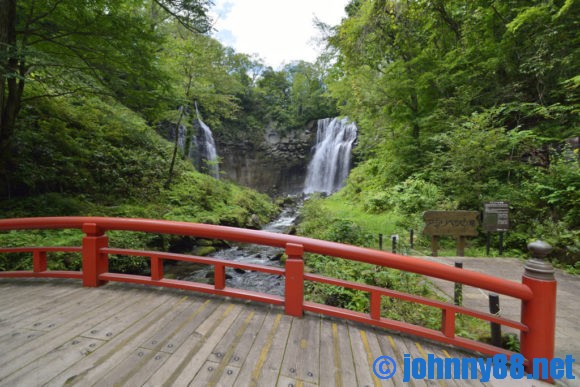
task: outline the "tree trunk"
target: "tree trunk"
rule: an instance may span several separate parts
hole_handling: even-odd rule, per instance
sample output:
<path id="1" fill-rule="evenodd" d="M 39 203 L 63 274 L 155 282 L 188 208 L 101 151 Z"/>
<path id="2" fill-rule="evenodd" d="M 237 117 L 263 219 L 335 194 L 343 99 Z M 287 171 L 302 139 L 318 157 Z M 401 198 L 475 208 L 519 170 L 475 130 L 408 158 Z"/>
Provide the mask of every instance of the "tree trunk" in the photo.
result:
<path id="1" fill-rule="evenodd" d="M 24 85 L 24 80 L 18 80 L 19 76 L 19 63 L 16 44 L 16 0 L 0 0 L 0 110 L 0 156 L 1 162 L 5 161 L 8 151 L 11 138 L 13 134 L 17 114 L 20 108 L 21 97 Z"/>
<path id="2" fill-rule="evenodd" d="M 184 112 L 185 107 L 183 105 L 180 109 L 180 114 L 177 122 L 175 126 L 175 133 L 174 131 L 175 138 L 173 152 L 169 170 L 168 173 L 168 178 L 164 186 L 165 189 L 169 189 L 171 185 L 174 173 L 174 168 L 176 160 L 178 150 L 179 136 L 179 128 L 181 124 Z"/>

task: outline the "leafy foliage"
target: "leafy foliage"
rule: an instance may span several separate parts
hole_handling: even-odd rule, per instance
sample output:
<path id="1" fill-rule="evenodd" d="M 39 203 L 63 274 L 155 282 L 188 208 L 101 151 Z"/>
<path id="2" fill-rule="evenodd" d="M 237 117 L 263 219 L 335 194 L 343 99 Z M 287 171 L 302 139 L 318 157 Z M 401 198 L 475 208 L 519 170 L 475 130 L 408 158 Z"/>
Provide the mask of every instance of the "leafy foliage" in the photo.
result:
<path id="1" fill-rule="evenodd" d="M 420 213 L 427 209 L 480 209 L 485 201 L 504 200 L 510 202 L 513 229 L 507 238 L 508 248 L 524 251 L 527 240 L 537 234 L 536 225 L 542 225 L 544 237 L 556 246 L 554 256 L 564 261 L 580 259 L 575 242 L 571 240 L 578 230 L 577 189 L 578 149 L 566 149 L 565 143 L 578 135 L 578 67 L 580 51 L 578 36 L 574 32 L 578 27 L 578 7 L 567 1 L 506 1 L 484 2 L 416 1 L 353 1 L 348 8 L 349 16 L 335 29 L 328 42 L 336 52 L 336 63 L 327 78 L 329 92 L 337 100 L 340 111 L 355 120 L 359 126 L 358 165 L 352 172 L 344 193 L 351 201 L 364 203 L 366 210 L 373 213 L 397 213 L 407 218 L 406 225 L 420 222 Z"/>
<path id="2" fill-rule="evenodd" d="M 306 201 L 300 216 L 302 220 L 298 230 L 301 235 L 362 246 L 375 247 L 371 230 L 375 235 L 380 232 L 389 233 L 395 230 L 393 223 L 387 228 L 383 222 L 378 224 L 375 219 L 377 215 L 365 213 L 359 204 L 349 202 L 340 192 L 328 198 L 312 197 Z M 330 277 L 377 286 L 431 298 L 439 299 L 432 286 L 423 276 L 388 268 L 382 268 L 359 262 L 315 254 L 308 254 L 305 259 L 308 270 Z M 305 283 L 305 295 L 308 300 L 362 312 L 369 313 L 370 303 L 368 293 L 332 285 L 309 282 Z M 381 314 L 385 317 L 434 329 L 440 329 L 441 321 L 441 312 L 437 309 L 383 296 L 381 306 Z M 457 335 L 477 339 L 486 335 L 486 324 L 467 316 L 460 316 L 457 321 Z"/>

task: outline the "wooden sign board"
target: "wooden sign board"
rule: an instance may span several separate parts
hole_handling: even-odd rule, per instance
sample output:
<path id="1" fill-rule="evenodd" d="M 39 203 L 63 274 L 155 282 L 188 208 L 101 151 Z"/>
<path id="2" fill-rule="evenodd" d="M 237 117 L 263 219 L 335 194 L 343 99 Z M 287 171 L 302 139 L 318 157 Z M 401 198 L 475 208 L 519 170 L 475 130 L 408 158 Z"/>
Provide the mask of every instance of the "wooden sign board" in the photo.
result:
<path id="1" fill-rule="evenodd" d="M 441 236 L 445 235 L 458 236 L 478 236 L 477 228 L 479 224 L 479 211 L 426 211 L 423 215 L 425 226 L 423 230 L 423 234 L 434 236 Z"/>
<path id="2" fill-rule="evenodd" d="M 501 202 L 492 202 L 484 203 L 483 222 L 483 230 L 493 232 L 498 231 L 505 231 L 509 229 L 509 203 L 505 202 Z"/>

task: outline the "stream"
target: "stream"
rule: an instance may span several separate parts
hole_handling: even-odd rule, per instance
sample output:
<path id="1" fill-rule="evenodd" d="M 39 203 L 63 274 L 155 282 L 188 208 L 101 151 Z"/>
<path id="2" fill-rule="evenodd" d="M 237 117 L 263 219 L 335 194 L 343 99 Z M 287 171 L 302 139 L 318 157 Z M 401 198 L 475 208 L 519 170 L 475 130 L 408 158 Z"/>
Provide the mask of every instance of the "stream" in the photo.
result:
<path id="1" fill-rule="evenodd" d="M 284 295 L 284 277 L 263 273 L 230 268 L 226 268 L 226 285 L 230 287 L 261 292 L 273 295 Z M 268 246 L 244 244 L 236 244 L 235 246 L 213 253 L 212 257 L 226 260 L 260 265 L 281 267 L 280 258 L 284 249 Z M 278 233 L 287 233 L 295 223 L 299 205 L 285 207 L 276 219 L 263 227 L 263 231 Z M 177 273 L 177 279 L 206 283 L 213 282 L 213 267 L 205 266 L 194 271 Z"/>

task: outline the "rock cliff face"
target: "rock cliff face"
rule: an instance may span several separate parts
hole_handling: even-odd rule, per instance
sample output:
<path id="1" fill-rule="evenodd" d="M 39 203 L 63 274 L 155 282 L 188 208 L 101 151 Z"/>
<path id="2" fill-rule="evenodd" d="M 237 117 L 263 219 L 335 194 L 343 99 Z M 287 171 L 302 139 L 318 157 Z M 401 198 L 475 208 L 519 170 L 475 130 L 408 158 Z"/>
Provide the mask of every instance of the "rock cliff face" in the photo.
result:
<path id="1" fill-rule="evenodd" d="M 306 175 L 307 168 L 311 155 L 311 150 L 315 142 L 316 132 L 316 121 L 312 121 L 305 128 L 292 131 L 284 135 L 280 130 L 272 128 L 267 129 L 263 138 L 259 143 L 248 141 L 233 143 L 222 142 L 217 138 L 217 145 L 221 159 L 220 170 L 225 174 L 225 178 L 229 179 L 237 183 L 271 195 L 294 194 L 302 192 Z"/>

